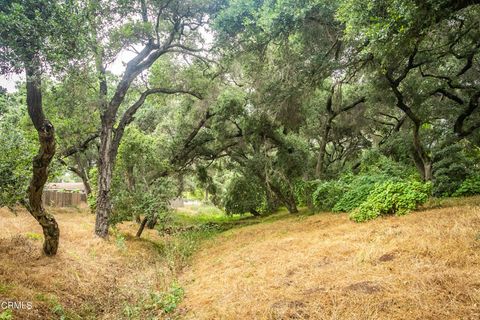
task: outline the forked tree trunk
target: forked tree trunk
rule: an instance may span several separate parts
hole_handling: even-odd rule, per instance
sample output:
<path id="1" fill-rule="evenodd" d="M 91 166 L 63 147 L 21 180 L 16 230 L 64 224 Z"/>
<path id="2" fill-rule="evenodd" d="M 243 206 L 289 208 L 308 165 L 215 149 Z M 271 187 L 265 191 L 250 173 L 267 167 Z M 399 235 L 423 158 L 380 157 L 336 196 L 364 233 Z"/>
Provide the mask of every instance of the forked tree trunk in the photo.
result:
<path id="1" fill-rule="evenodd" d="M 420 136 L 419 132 L 420 126 L 416 124 L 414 126 L 413 138 L 414 154 L 414 158 L 415 162 L 423 181 L 431 181 L 433 177 L 432 174 L 432 160 L 430 156 L 426 152 L 422 145 Z"/>
<path id="2" fill-rule="evenodd" d="M 43 252 L 48 256 L 52 256 L 56 254 L 58 249 L 60 231 L 57 223 L 53 216 L 47 213 L 43 205 L 42 197 L 44 186 L 48 177 L 48 167 L 55 153 L 55 134 L 53 126 L 43 113 L 39 61 L 35 58 L 27 62 L 26 72 L 27 78 L 27 100 L 28 112 L 36 130 L 37 129 L 40 146 L 38 153 L 33 160 L 33 173 L 28 190 L 28 202 L 26 206 L 31 215 L 36 219 L 43 229 L 44 239 Z"/>

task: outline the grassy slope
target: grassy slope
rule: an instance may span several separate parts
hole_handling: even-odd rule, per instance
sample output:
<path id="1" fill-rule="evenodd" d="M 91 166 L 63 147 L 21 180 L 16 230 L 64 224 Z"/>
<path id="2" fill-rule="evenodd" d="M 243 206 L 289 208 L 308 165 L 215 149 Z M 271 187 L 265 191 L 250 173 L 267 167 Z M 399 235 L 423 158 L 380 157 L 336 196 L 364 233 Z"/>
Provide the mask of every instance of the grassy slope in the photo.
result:
<path id="1" fill-rule="evenodd" d="M 24 210 L 20 210 L 16 216 L 6 209 L 0 207 L 0 301 L 33 302 L 33 310 L 14 310 L 12 319 L 113 319 L 160 319 L 170 317 L 183 296 L 183 290 L 177 283 L 178 275 L 189 262 L 191 256 L 202 242 L 225 230 L 245 224 L 257 223 L 263 220 L 253 220 L 246 217 L 225 217 L 218 209 L 203 206 L 194 212 L 188 211 L 177 214 L 169 227 L 160 231 L 145 229 L 141 239 L 134 238 L 138 226 L 134 223 L 124 223 L 112 232 L 109 241 L 99 240 L 93 236 L 94 216 L 85 209 L 52 209 L 61 230 L 61 241 L 58 255 L 53 258 L 44 257 L 41 253 L 42 241 L 41 229 L 34 219 Z M 0 310 L 0 320 L 10 319 L 10 312 Z"/>
<path id="2" fill-rule="evenodd" d="M 190 319 L 480 319 L 480 197 L 465 200 L 441 203 L 434 201 L 429 206 L 454 205 L 447 208 L 426 209 L 403 217 L 390 217 L 362 224 L 355 224 L 342 215 L 321 214 L 313 216 L 292 217 L 268 224 L 259 224 L 229 231 L 209 242 L 195 255 L 192 267 L 181 277 L 187 295 L 179 311 L 182 317 Z"/>
<path id="3" fill-rule="evenodd" d="M 172 235 L 159 236 L 156 230 L 146 230 L 141 240 L 133 238 L 137 226 L 131 223 L 121 225 L 117 231 L 113 233 L 108 241 L 99 240 L 93 236 L 94 217 L 85 210 L 56 210 L 55 215 L 61 229 L 61 242 L 58 255 L 52 259 L 41 255 L 41 229 L 31 216 L 21 210 L 17 217 L 5 209 L 0 209 L 0 301 L 16 301 L 33 302 L 34 309 L 15 311 L 13 315 L 15 319 L 148 319 L 162 316 L 164 309 L 169 309 L 181 293 L 176 290 L 175 282 L 176 276 L 186 257 L 181 255 L 190 254 L 193 248 L 185 248 L 184 243 Z"/>
<path id="4" fill-rule="evenodd" d="M 27 213 L 21 212 L 16 216 L 4 209 L 0 209 L 0 301 L 33 301 L 33 310 L 14 311 L 14 319 L 146 319 L 179 318 L 202 319 L 307 319 L 429 319 L 477 319 L 480 314 L 480 276 L 478 270 L 480 262 L 480 225 L 479 198 L 468 198 L 468 206 L 458 206 L 458 202 L 431 202 L 430 207 L 450 206 L 449 208 L 428 210 L 400 218 L 392 217 L 363 224 L 354 224 L 341 215 L 324 214 L 292 216 L 285 212 L 258 219 L 247 217 L 228 218 L 203 207 L 200 214 L 186 211 L 176 215 L 173 226 L 165 229 L 163 237 L 153 230 L 146 230 L 141 240 L 135 239 L 136 224 L 130 223 L 122 224 L 106 243 L 93 237 L 94 216 L 84 211 L 64 210 L 54 212 L 62 230 L 60 251 L 56 258 L 46 258 L 41 255 L 40 227 Z M 202 249 L 195 254 L 192 267 L 184 270 L 200 243 Z M 176 312 L 172 312 L 184 295 L 185 299 Z M 182 273 L 180 285 L 176 284 L 177 276 Z"/>

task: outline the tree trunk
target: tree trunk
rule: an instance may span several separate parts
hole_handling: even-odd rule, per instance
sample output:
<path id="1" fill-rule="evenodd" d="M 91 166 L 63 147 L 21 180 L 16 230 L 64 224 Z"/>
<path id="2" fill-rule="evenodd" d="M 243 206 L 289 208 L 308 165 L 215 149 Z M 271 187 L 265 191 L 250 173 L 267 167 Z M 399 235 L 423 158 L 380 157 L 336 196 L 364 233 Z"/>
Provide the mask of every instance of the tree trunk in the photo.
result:
<path id="1" fill-rule="evenodd" d="M 147 224 L 147 228 L 151 229 L 155 229 L 154 228 L 156 225 L 158 221 L 158 214 L 155 213 L 152 217 L 149 218 Z"/>
<path id="2" fill-rule="evenodd" d="M 254 217 L 256 217 L 260 216 L 260 213 L 255 209 L 251 209 L 250 212 Z"/>
<path id="3" fill-rule="evenodd" d="M 324 167 L 324 160 L 327 143 L 328 143 L 329 133 L 331 129 L 331 123 L 332 119 L 330 116 L 325 126 L 324 131 L 322 136 L 322 140 L 320 145 L 320 149 L 318 154 L 316 167 L 315 174 L 316 178 L 321 179 L 323 175 Z"/>
<path id="4" fill-rule="evenodd" d="M 68 169 L 76 174 L 77 174 L 78 177 L 80 177 L 85 188 L 85 191 L 87 198 L 91 195 L 92 191 L 88 176 L 86 172 L 84 167 L 80 164 L 80 161 L 76 161 L 77 163 L 77 167 L 68 167 Z"/>
<path id="5" fill-rule="evenodd" d="M 276 195 L 280 200 L 282 204 L 286 207 L 289 212 L 289 213 L 293 214 L 298 213 L 298 209 L 297 208 L 295 199 L 293 195 L 294 194 L 286 194 L 282 191 L 280 187 L 273 185 L 271 185 L 271 189 Z"/>
<path id="6" fill-rule="evenodd" d="M 290 214 L 294 214 L 298 213 L 298 209 L 296 205 L 296 203 L 294 199 L 286 199 L 285 204 Z"/>
<path id="7" fill-rule="evenodd" d="M 92 191 L 88 175 L 88 171 L 83 164 L 79 154 L 78 153 L 74 155 L 74 160 L 78 169 L 78 171 L 77 175 L 81 178 L 82 182 L 84 185 L 87 198 L 91 195 Z"/>
<path id="8" fill-rule="evenodd" d="M 414 157 L 416 164 L 417 168 L 419 171 L 424 181 L 432 181 L 432 161 L 431 157 L 427 154 L 422 145 L 419 132 L 420 128 L 420 125 L 415 124 L 414 129 L 413 135 Z"/>
<path id="9" fill-rule="evenodd" d="M 85 172 L 84 172 L 81 177 L 83 183 L 85 188 L 85 191 L 87 198 L 91 195 L 92 191 L 91 186 L 89 182 L 88 178 Z"/>
<path id="10" fill-rule="evenodd" d="M 100 237 L 104 238 L 108 238 L 109 219 L 111 215 L 112 208 L 110 196 L 112 178 L 113 174 L 114 163 L 116 155 L 116 149 L 113 145 L 113 124 L 102 125 L 100 151 L 98 169 L 99 173 L 98 180 L 98 191 L 96 209 L 96 215 L 95 234 Z M 102 123 L 106 120 L 102 119 Z"/>
<path id="11" fill-rule="evenodd" d="M 433 177 L 432 170 L 432 162 L 430 161 L 431 162 L 424 163 L 424 168 L 425 176 L 424 181 L 432 181 Z"/>
<path id="12" fill-rule="evenodd" d="M 136 235 L 137 238 L 140 238 L 144 230 L 146 224 L 148 220 L 148 217 L 144 217 L 144 218 L 141 223 Z"/>
<path id="13" fill-rule="evenodd" d="M 33 160 L 33 173 L 28 190 L 28 203 L 25 203 L 28 211 L 39 223 L 43 230 L 44 238 L 43 252 L 48 256 L 52 256 L 56 254 L 58 249 L 60 231 L 57 223 L 53 216 L 47 213 L 43 205 L 42 197 L 44 186 L 48 177 L 48 167 L 55 153 L 55 135 L 53 126 L 43 113 L 39 62 L 35 58 L 31 61 L 27 62 L 26 72 L 27 78 L 27 103 L 29 115 L 37 131 L 40 145 L 38 153 Z"/>

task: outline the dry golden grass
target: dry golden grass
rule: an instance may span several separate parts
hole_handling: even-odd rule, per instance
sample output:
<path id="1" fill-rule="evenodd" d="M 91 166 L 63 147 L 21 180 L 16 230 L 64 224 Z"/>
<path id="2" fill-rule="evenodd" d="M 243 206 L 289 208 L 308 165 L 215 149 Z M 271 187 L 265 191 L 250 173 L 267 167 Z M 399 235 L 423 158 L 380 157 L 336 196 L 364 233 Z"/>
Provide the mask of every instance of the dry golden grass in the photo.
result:
<path id="1" fill-rule="evenodd" d="M 136 232 L 134 224 L 121 225 L 121 231 L 126 233 L 126 241 L 112 236 L 109 241 L 100 240 L 93 235 L 94 217 L 85 210 L 58 210 L 54 213 L 61 229 L 61 240 L 58 255 L 53 258 L 42 256 L 41 249 L 43 240 L 38 238 L 41 233 L 41 229 L 34 219 L 22 210 L 16 216 L 6 209 L 0 209 L 0 301 L 33 301 L 33 310 L 14 311 L 14 319 L 57 319 L 62 312 L 54 313 L 56 306 L 61 305 L 67 314 L 72 310 L 74 319 L 121 319 L 123 309 L 126 304 L 134 305 L 151 292 L 165 290 L 170 284 L 172 275 L 166 264 L 160 257 L 157 249 L 151 240 L 157 240 L 158 232 L 146 229 L 142 241 L 128 235 Z"/>
<path id="2" fill-rule="evenodd" d="M 178 314 L 188 319 L 398 319 L 480 319 L 480 217 L 479 198 L 470 198 L 467 205 L 421 211 L 402 217 L 389 217 L 362 224 L 353 223 L 344 215 L 323 214 L 307 217 L 296 217 L 271 223 L 256 225 L 229 231 L 204 245 L 194 258 L 193 266 L 181 278 L 187 294 Z"/>

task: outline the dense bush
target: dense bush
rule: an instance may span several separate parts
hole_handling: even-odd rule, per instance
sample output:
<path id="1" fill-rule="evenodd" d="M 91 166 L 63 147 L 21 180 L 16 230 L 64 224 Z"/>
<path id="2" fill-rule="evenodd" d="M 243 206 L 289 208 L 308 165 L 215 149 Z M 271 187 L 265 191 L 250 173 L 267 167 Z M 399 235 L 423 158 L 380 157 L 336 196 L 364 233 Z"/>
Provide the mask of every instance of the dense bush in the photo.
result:
<path id="1" fill-rule="evenodd" d="M 237 214 L 252 213 L 253 215 L 257 215 L 262 211 L 266 203 L 266 194 L 264 189 L 254 177 L 247 177 L 243 176 L 235 176 L 228 182 L 225 193 L 223 196 L 223 205 L 227 214 Z"/>
<path id="2" fill-rule="evenodd" d="M 344 194 L 349 190 L 347 185 L 342 181 L 334 181 L 332 180 L 319 183 L 313 195 L 313 203 L 314 207 L 320 210 L 331 210 Z"/>
<path id="3" fill-rule="evenodd" d="M 455 191 L 454 196 L 469 196 L 473 195 L 480 194 L 480 174 L 478 174 L 469 177 L 463 181 L 459 188 Z"/>
<path id="4" fill-rule="evenodd" d="M 13 207 L 26 198 L 26 193 L 31 175 L 32 159 L 38 148 L 35 144 L 34 136 L 28 136 L 28 132 L 24 129 L 20 113 L 20 108 L 15 108 L 7 103 L 8 101 L 0 96 L 0 107 L 11 112 L 5 115 L 0 115 L 0 207 L 5 206 Z"/>
<path id="5" fill-rule="evenodd" d="M 433 195 L 440 197 L 451 196 L 460 186 L 469 174 L 469 169 L 472 164 L 470 158 L 469 160 L 464 151 L 464 147 L 458 143 L 456 144 L 451 144 L 442 148 L 437 152 L 435 154 L 433 168 Z"/>
<path id="6" fill-rule="evenodd" d="M 294 185 L 294 190 L 296 203 L 300 206 L 305 206 L 313 209 L 313 195 L 319 185 L 323 182 L 319 180 L 306 181 L 304 180 L 298 180 Z"/>
<path id="7" fill-rule="evenodd" d="M 372 192 L 377 184 L 389 181 L 401 181 L 404 179 L 413 179 L 416 174 L 414 168 L 407 167 L 383 155 L 377 150 L 371 150 L 363 154 L 359 167 L 358 174 L 354 174 L 350 172 L 345 172 L 337 181 L 312 181 L 302 188 L 307 191 L 313 186 L 316 188 L 312 194 L 312 202 L 315 208 L 322 210 L 330 210 L 340 212 L 348 212 L 360 206 Z"/>
<path id="8" fill-rule="evenodd" d="M 336 202 L 332 209 L 333 211 L 340 212 L 348 212 L 360 206 L 364 202 L 375 187 L 376 184 L 387 181 L 388 177 L 384 175 L 376 174 L 372 175 L 346 176 L 343 180 L 348 187 L 348 191 L 341 195 L 341 197 L 338 202 Z"/>
<path id="9" fill-rule="evenodd" d="M 408 182 L 397 182 L 389 181 L 377 185 L 364 202 L 350 214 L 350 218 L 356 222 L 360 222 L 370 220 L 386 214 L 390 214 L 403 215 L 416 208 L 427 200 L 431 192 L 431 184 L 414 181 Z"/>
<path id="10" fill-rule="evenodd" d="M 360 175 L 383 175 L 393 179 L 396 178 L 405 178 L 413 176 L 417 176 L 418 174 L 413 166 L 408 166 L 402 163 L 396 161 L 391 158 L 386 156 L 376 149 L 372 149 L 364 152 L 360 161 Z"/>
<path id="11" fill-rule="evenodd" d="M 173 183 L 168 179 L 160 178 L 150 185 L 138 184 L 134 190 L 129 190 L 125 188 L 118 188 L 114 194 L 113 201 L 114 211 L 111 220 L 112 224 L 137 219 L 142 215 L 148 218 L 149 223 L 153 227 L 158 221 L 163 222 L 169 218 L 170 214 L 170 205 L 169 201 L 174 197 L 174 190 Z"/>

